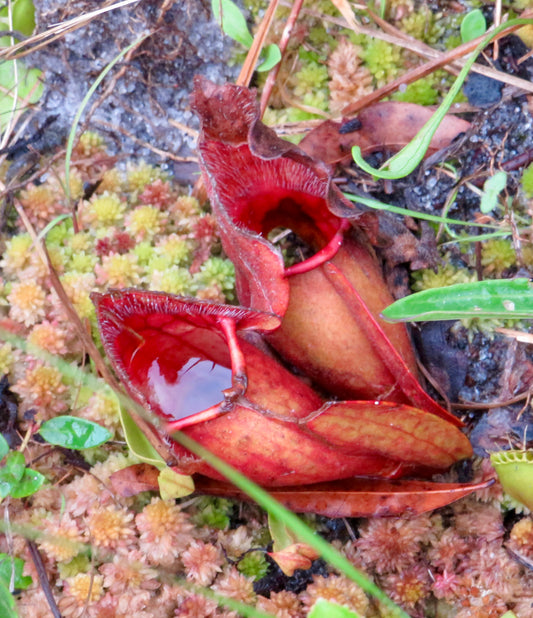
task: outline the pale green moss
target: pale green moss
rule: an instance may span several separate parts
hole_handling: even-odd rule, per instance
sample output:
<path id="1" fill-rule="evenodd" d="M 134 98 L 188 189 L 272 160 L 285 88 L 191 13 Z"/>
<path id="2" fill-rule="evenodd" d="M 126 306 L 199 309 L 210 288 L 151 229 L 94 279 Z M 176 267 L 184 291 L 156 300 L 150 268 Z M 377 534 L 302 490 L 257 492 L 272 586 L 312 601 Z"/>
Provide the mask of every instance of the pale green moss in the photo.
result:
<path id="1" fill-rule="evenodd" d="M 223 530 L 228 529 L 230 522 L 230 516 L 233 510 L 233 502 L 224 498 L 210 497 L 207 496 L 199 498 L 195 505 L 196 509 L 196 513 L 192 515 L 191 519 L 197 526 L 206 526 Z"/>
<path id="2" fill-rule="evenodd" d="M 113 226 L 122 223 L 127 206 L 126 202 L 121 200 L 119 196 L 115 193 L 110 193 L 106 192 L 89 203 L 85 208 L 84 216 L 92 223 L 99 226 Z"/>
<path id="3" fill-rule="evenodd" d="M 465 283 L 475 281 L 475 275 L 468 272 L 465 268 L 460 269 L 448 263 L 438 267 L 436 271 L 432 269 L 422 269 L 412 273 L 413 281 L 412 287 L 413 291 L 419 291 L 427 289 L 439 288 L 444 287 L 458 283 Z"/>
<path id="4" fill-rule="evenodd" d="M 269 565 L 266 559 L 264 552 L 260 551 L 250 551 L 237 563 L 237 570 L 247 577 L 250 577 L 256 580 L 260 579 L 266 575 L 269 569 Z"/>
<path id="5" fill-rule="evenodd" d="M 399 101 L 414 103 L 427 106 L 434 105 L 438 102 L 439 92 L 434 88 L 433 83 L 434 81 L 430 75 L 428 78 L 423 78 L 407 85 L 404 91 L 398 91 L 393 94 L 391 98 L 394 100 Z"/>
<path id="6" fill-rule="evenodd" d="M 93 254 L 82 252 L 76 252 L 78 253 L 73 253 L 66 265 L 66 270 L 71 271 L 82 273 L 90 273 L 94 271 L 94 268 L 98 261 L 97 257 Z"/>
<path id="7" fill-rule="evenodd" d="M 30 256 L 31 249 L 33 242 L 29 234 L 24 233 L 15 236 L 6 242 L 5 250 L 0 264 L 4 270 L 4 274 L 11 275 L 23 269 L 28 265 Z"/>
<path id="8" fill-rule="evenodd" d="M 501 276 L 502 273 L 516 264 L 516 252 L 510 240 L 501 238 L 488 239 L 483 245 L 482 243 L 482 252 L 481 263 L 486 274 Z"/>
<path id="9" fill-rule="evenodd" d="M 216 257 L 210 257 L 202 265 L 199 272 L 194 277 L 195 281 L 200 285 L 200 289 L 204 287 L 218 286 L 229 302 L 234 300 L 235 272 L 234 265 L 227 259 Z"/>
<path id="10" fill-rule="evenodd" d="M 90 566 L 89 557 L 84 554 L 80 554 L 67 562 L 58 562 L 57 565 L 61 579 L 72 577 L 80 573 L 84 573 L 88 572 Z"/>
<path id="11" fill-rule="evenodd" d="M 365 65 L 375 79 L 378 85 L 384 84 L 392 80 L 398 76 L 403 66 L 401 49 L 397 47 L 379 39 L 371 39 L 367 37 L 366 42 L 362 45 L 361 52 L 361 57 Z"/>
<path id="12" fill-rule="evenodd" d="M 72 228 L 72 220 L 69 218 L 54 226 L 50 230 L 46 236 L 46 242 L 47 246 L 51 246 L 56 245 L 58 246 L 63 245 L 69 240 L 73 233 Z"/>
<path id="13" fill-rule="evenodd" d="M 433 13 L 428 6 L 423 5 L 415 12 L 413 12 L 401 20 L 400 24 L 400 28 L 409 35 L 419 40 L 429 44 L 433 44 L 438 41 L 441 34 L 441 28 L 435 25 L 442 18 L 442 14 L 438 13 Z"/>
<path id="14" fill-rule="evenodd" d="M 141 160 L 139 163 L 135 164 L 131 163 L 127 165 L 126 178 L 126 182 L 127 190 L 133 192 L 141 192 L 147 184 L 154 182 L 158 178 L 165 180 L 167 176 L 161 169 L 148 164 Z"/>
<path id="15" fill-rule="evenodd" d="M 161 291 L 171 294 L 189 295 L 193 292 L 194 288 L 193 278 L 187 269 L 176 266 L 170 266 L 161 270 L 151 270 L 149 285 L 150 289 Z"/>
<path id="16" fill-rule="evenodd" d="M 183 265 L 187 264 L 191 261 L 193 250 L 193 248 L 190 241 L 181 237 L 176 234 L 173 234 L 162 239 L 157 245 L 154 252 L 159 256 L 162 256 L 170 260 L 170 264 L 175 265 Z"/>
<path id="17" fill-rule="evenodd" d="M 15 360 L 12 347 L 10 343 L 5 343 L 0 346 L 0 376 L 10 373 L 13 367 Z"/>
<path id="18" fill-rule="evenodd" d="M 521 181 L 522 188 L 525 194 L 529 198 L 533 198 L 533 162 L 523 171 Z"/>
<path id="19" fill-rule="evenodd" d="M 92 131 L 85 131 L 80 137 L 76 149 L 83 157 L 90 157 L 96 154 L 105 152 L 105 140 L 100 134 Z"/>
<path id="20" fill-rule="evenodd" d="M 137 256 L 139 265 L 147 265 L 153 257 L 155 252 L 155 248 L 151 242 L 144 241 L 137 244 L 131 251 Z"/>

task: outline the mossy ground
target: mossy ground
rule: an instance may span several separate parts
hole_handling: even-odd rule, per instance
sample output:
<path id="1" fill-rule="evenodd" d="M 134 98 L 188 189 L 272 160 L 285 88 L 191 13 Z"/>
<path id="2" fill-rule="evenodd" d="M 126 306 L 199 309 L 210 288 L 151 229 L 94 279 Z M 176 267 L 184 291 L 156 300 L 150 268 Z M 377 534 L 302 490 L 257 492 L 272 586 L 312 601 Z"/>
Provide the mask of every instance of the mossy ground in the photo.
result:
<path id="1" fill-rule="evenodd" d="M 11 206 L 16 200 L 38 234 L 50 224 L 45 244 L 70 300 L 88 330 L 98 339 L 90 291 L 132 286 L 234 302 L 232 265 L 224 258 L 209 209 L 190 195 L 197 171 L 193 160 L 195 121 L 186 102 L 192 76 L 197 70 L 219 81 L 235 78 L 239 56 L 211 23 L 207 4 L 188 0 L 122 9 L 32 55 L 44 71 L 45 95 L 29 119 L 25 142 L 15 142 L 1 168 L 4 182 L 0 305 L 3 326 L 70 362 L 82 365 L 86 353 L 51 285 L 48 268 L 26 228 Z M 288 579 L 265 553 L 271 542 L 265 515 L 258 508 L 232 501 L 198 497 L 175 502 L 160 500 L 153 492 L 125 498 L 111 490 L 110 474 L 137 461 L 127 450 L 115 402 L 105 386 L 96 393 L 63 377 L 56 368 L 5 344 L 0 347 L 0 368 L 6 377 L 0 384 L 0 427 L 16 449 L 32 423 L 65 412 L 101 422 L 114 432 L 115 442 L 79 457 L 31 439 L 24 452 L 29 463 L 48 477 L 49 483 L 29 500 L 5 500 L 4 519 L 49 533 L 37 540 L 44 572 L 63 616 L 200 617 L 235 615 L 183 586 L 178 578 L 215 590 L 283 618 L 304 618 L 318 597 L 328 598 L 369 617 L 388 616 L 321 560 Z M 403 180 L 383 183 L 363 175 L 352 166 L 337 171 L 347 191 L 364 191 L 386 202 L 431 214 L 446 213 L 465 222 L 479 220 L 501 226 L 500 238 L 457 242 L 456 236 L 478 233 L 471 228 L 451 227 L 454 236 L 407 221 L 417 239 L 439 235 L 425 266 L 414 269 L 405 261 L 386 266 L 397 293 L 481 278 L 530 275 L 533 271 L 531 182 L 533 139 L 530 96 L 508 91 L 490 110 L 464 106 L 472 129 L 450 148 Z M 307 521 L 414 617 L 498 618 L 510 609 L 520 618 L 533 616 L 531 519 L 496 486 L 434 514 L 408 520 L 331 520 L 310 516 Z M 513 444 L 530 446 L 532 414 L 528 399 L 512 403 L 515 395 L 528 392 L 533 382 L 532 348 L 505 337 L 495 329 L 509 324 L 469 322 L 420 327 L 417 338 L 420 354 L 442 391 L 459 404 L 477 453 L 477 459 L 450 472 L 450 480 L 469 480 L 487 472 L 486 452 Z M 332 3 L 308 1 L 290 45 L 265 117 L 270 125 L 338 116 L 344 106 L 394 78 L 419 62 L 410 52 L 339 26 Z M 461 18 L 471 9 L 481 7 L 489 21 L 494 11 L 492 2 L 437 3 L 395 1 L 386 4 L 385 18 L 401 31 L 443 51 L 458 44 Z M 155 33 L 130 59 L 120 77 L 104 82 L 105 95 L 86 120 L 93 131 L 82 136 L 74 152 L 70 182 L 71 204 L 65 198 L 64 140 L 72 118 L 92 79 L 112 57 L 145 28 Z M 0 549 L 22 557 L 34 584 L 17 595 L 20 616 L 52 616 L 24 537 L 4 535 Z M 452 79 L 441 69 L 392 95 L 392 99 L 428 105 L 438 103 Z M 480 220 L 479 193 L 488 174 L 501 167 L 507 171 L 507 188 L 493 211 Z M 531 59 L 517 64 L 528 50 L 518 38 L 503 40 L 498 61 L 503 70 L 532 79 Z M 70 2 L 68 6 L 36 1 L 39 29 L 97 6 L 92 2 Z M 90 556 L 57 541 L 64 538 L 91 545 Z M 266 2 L 249 3 L 250 22 L 255 22 Z M 531 4 L 517 0 L 505 8 L 515 14 Z M 288 11 L 282 6 L 274 30 L 280 34 Z M 479 402 L 502 402 L 487 411 Z M 527 332 L 528 323 L 512 325 Z"/>

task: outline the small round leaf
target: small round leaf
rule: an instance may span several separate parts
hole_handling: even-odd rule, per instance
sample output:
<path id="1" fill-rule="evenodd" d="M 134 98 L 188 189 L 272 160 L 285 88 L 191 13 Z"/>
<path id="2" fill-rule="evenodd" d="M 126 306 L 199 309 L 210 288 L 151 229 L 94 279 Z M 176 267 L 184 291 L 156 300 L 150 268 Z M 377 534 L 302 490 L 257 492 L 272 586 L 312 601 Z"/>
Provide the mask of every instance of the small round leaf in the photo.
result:
<path id="1" fill-rule="evenodd" d="M 6 618 L 17 618 L 18 616 L 15 606 L 15 602 L 14 598 L 9 589 L 8 585 L 5 584 L 4 581 L 0 581 L 0 615 Z"/>
<path id="2" fill-rule="evenodd" d="M 9 445 L 3 435 L 0 434 L 0 460 L 4 458 L 6 456 L 9 451 Z"/>
<path id="3" fill-rule="evenodd" d="M 112 437 L 111 431 L 91 421 L 66 415 L 53 418 L 44 422 L 39 431 L 40 435 L 48 442 L 55 445 L 77 450 L 89 448 L 101 445 Z"/>
<path id="4" fill-rule="evenodd" d="M 15 485 L 13 485 L 9 494 L 13 498 L 23 498 L 32 495 L 37 492 L 40 487 L 42 486 L 46 479 L 40 472 L 27 468 L 26 468 L 21 480 Z"/>

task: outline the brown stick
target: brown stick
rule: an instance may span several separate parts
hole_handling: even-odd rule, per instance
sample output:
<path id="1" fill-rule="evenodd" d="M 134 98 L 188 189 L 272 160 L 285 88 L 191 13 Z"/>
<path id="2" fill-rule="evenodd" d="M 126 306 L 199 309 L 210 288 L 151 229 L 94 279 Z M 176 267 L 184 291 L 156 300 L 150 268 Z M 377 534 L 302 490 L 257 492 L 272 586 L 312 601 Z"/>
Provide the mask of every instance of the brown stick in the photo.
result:
<path id="1" fill-rule="evenodd" d="M 265 41 L 268 31 L 273 20 L 274 16 L 279 0 L 271 0 L 271 1 L 260 24 L 249 51 L 241 69 L 241 71 L 235 83 L 241 86 L 249 86 L 255 67 L 258 58 Z"/>
<path id="2" fill-rule="evenodd" d="M 396 90 L 402 85 L 410 83 L 424 77 L 438 68 L 440 68 L 456 59 L 474 51 L 477 46 L 484 38 L 483 36 L 461 45 L 449 51 L 444 53 L 439 57 L 429 61 L 420 67 L 416 67 L 403 75 L 366 96 L 362 97 L 353 103 L 345 107 L 342 111 L 343 116 L 354 115 L 362 109 L 390 94 Z M 501 38 L 522 27 L 521 25 L 513 25 L 496 35 L 495 39 Z"/>
<path id="3" fill-rule="evenodd" d="M 282 59 L 285 52 L 293 30 L 303 4 L 303 0 L 294 0 L 290 14 L 278 44 L 282 57 Z M 270 72 L 268 76 L 262 93 L 260 105 L 260 117 L 262 117 L 266 109 L 272 90 L 280 69 L 282 60 L 281 60 Z"/>

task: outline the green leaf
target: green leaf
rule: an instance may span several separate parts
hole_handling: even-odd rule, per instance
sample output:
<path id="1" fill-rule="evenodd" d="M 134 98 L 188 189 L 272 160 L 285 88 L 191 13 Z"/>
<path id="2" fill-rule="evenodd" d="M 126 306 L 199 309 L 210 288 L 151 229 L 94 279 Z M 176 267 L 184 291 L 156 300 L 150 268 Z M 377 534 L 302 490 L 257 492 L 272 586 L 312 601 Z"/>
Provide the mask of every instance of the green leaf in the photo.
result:
<path id="1" fill-rule="evenodd" d="M 1 460 L 6 456 L 9 451 L 9 446 L 6 440 L 2 434 L 0 434 L 0 460 Z"/>
<path id="2" fill-rule="evenodd" d="M 34 494 L 42 486 L 46 479 L 40 472 L 29 468 L 25 468 L 22 478 L 17 484 L 13 485 L 9 495 L 14 498 L 23 498 Z"/>
<path id="3" fill-rule="evenodd" d="M 460 30 L 462 42 L 465 43 L 483 35 L 487 29 L 485 17 L 480 9 L 475 9 L 466 14 L 461 23 Z"/>
<path id="4" fill-rule="evenodd" d="M 0 499 L 4 499 L 10 494 L 13 487 L 17 482 L 10 474 L 6 472 L 5 467 L 0 470 Z"/>
<path id="5" fill-rule="evenodd" d="M 258 66 L 256 70 L 259 72 L 265 72 L 271 69 L 280 62 L 281 58 L 281 52 L 279 48 L 276 44 L 269 44 L 264 50 L 262 55 L 264 59 L 261 65 Z"/>
<path id="6" fill-rule="evenodd" d="M 476 317 L 480 318 L 515 319 L 533 319 L 533 284 L 528 278 L 517 278 L 516 279 L 483 281 L 471 283 L 462 283 L 440 288 L 425 290 L 401 299 L 389 306 L 382 312 L 382 316 L 388 321 L 428 321 L 458 319 Z"/>
<path id="7" fill-rule="evenodd" d="M 355 163 L 365 171 L 375 177 L 386 179 L 396 179 L 404 177 L 411 173 L 422 160 L 430 144 L 432 138 L 460 90 L 473 64 L 484 47 L 500 32 L 512 25 L 531 25 L 531 19 L 511 19 L 491 31 L 468 58 L 445 98 L 430 119 L 407 145 L 384 164 L 383 169 L 376 169 L 364 161 L 360 147 L 355 145 L 352 149 L 352 155 Z"/>
<path id="8" fill-rule="evenodd" d="M 342 194 L 351 201 L 362 204 L 371 208 L 424 220 L 430 221 L 436 223 L 442 223 L 446 225 L 458 225 L 468 227 L 473 227 L 499 229 L 501 230 L 500 226 L 459 220 L 448 217 L 433 215 L 426 213 L 413 211 L 406 208 L 399 207 L 384 203 L 372 198 L 365 197 L 348 193 Z M 481 235 L 473 237 L 473 240 L 480 240 Z M 501 237 L 504 233 L 500 231 L 497 235 Z M 459 241 L 460 237 L 456 239 Z"/>
<path id="9" fill-rule="evenodd" d="M 33 0 L 15 0 L 12 4 L 12 10 L 13 30 L 18 31 L 27 36 L 31 35 L 35 27 L 35 10 Z M 8 8 L 6 6 L 0 10 L 0 20 L 5 24 L 7 30 L 8 22 Z"/>
<path id="10" fill-rule="evenodd" d="M 277 552 L 281 551 L 294 544 L 300 542 L 298 537 L 292 529 L 288 527 L 283 519 L 276 516 L 269 512 L 268 519 L 268 525 L 271 537 L 273 541 L 273 551 Z"/>
<path id="11" fill-rule="evenodd" d="M 230 0 L 212 0 L 211 4 L 214 17 L 224 33 L 247 48 L 250 48 L 253 42 L 253 38 L 248 29 L 245 18 L 236 4 Z"/>
<path id="12" fill-rule="evenodd" d="M 0 63 L 0 87 L 3 92 L 0 98 L 0 128 L 3 129 L 9 121 L 14 105 L 15 91 L 17 96 L 17 103 L 16 107 L 30 103 L 36 103 L 41 97 L 43 90 L 43 86 L 40 80 L 41 71 L 34 68 L 27 68 L 25 64 L 19 60 L 10 60 Z M 17 64 L 18 76 L 15 72 L 15 61 Z M 16 93 L 16 84 L 19 87 Z"/>
<path id="13" fill-rule="evenodd" d="M 120 419 L 128 446 L 131 452 L 141 461 L 155 466 L 160 470 L 165 468 L 166 464 L 151 444 L 144 434 L 134 422 L 129 413 L 120 405 Z"/>
<path id="14" fill-rule="evenodd" d="M 15 602 L 13 596 L 9 590 L 8 586 L 3 582 L 5 581 L 0 580 L 0 615 L 3 618 L 17 618 L 17 613 L 15 607 Z"/>
<path id="15" fill-rule="evenodd" d="M 323 598 L 319 598 L 317 602 L 313 606 L 307 618 L 360 618 L 360 615 L 346 607 L 331 602 Z"/>
<path id="16" fill-rule="evenodd" d="M 493 210 L 497 204 L 499 194 L 505 189 L 507 182 L 507 176 L 506 172 L 500 170 L 486 180 L 483 187 L 483 193 L 481 198 L 480 209 L 482 213 L 487 214 Z"/>
<path id="17" fill-rule="evenodd" d="M 21 452 L 17 451 L 12 451 L 7 455 L 4 469 L 6 474 L 12 475 L 13 480 L 17 482 L 21 480 L 23 476 L 26 465 L 24 456 Z"/>
<path id="18" fill-rule="evenodd" d="M 24 562 L 21 558 L 15 557 L 14 558 L 5 553 L 0 553 L 0 581 L 9 587 L 12 583 L 14 589 L 24 590 L 30 586 L 33 581 L 31 576 L 23 576 Z"/>
<path id="19" fill-rule="evenodd" d="M 71 449 L 79 450 L 98 446 L 104 443 L 112 437 L 112 433 L 107 429 L 91 421 L 71 416 L 66 415 L 59 416 L 44 422 L 38 432 L 48 443 Z"/>
<path id="20" fill-rule="evenodd" d="M 189 495 L 194 492 L 194 482 L 191 476 L 178 473 L 178 472 L 167 466 L 161 470 L 158 477 L 158 482 L 161 498 L 165 500 L 181 498 Z"/>

